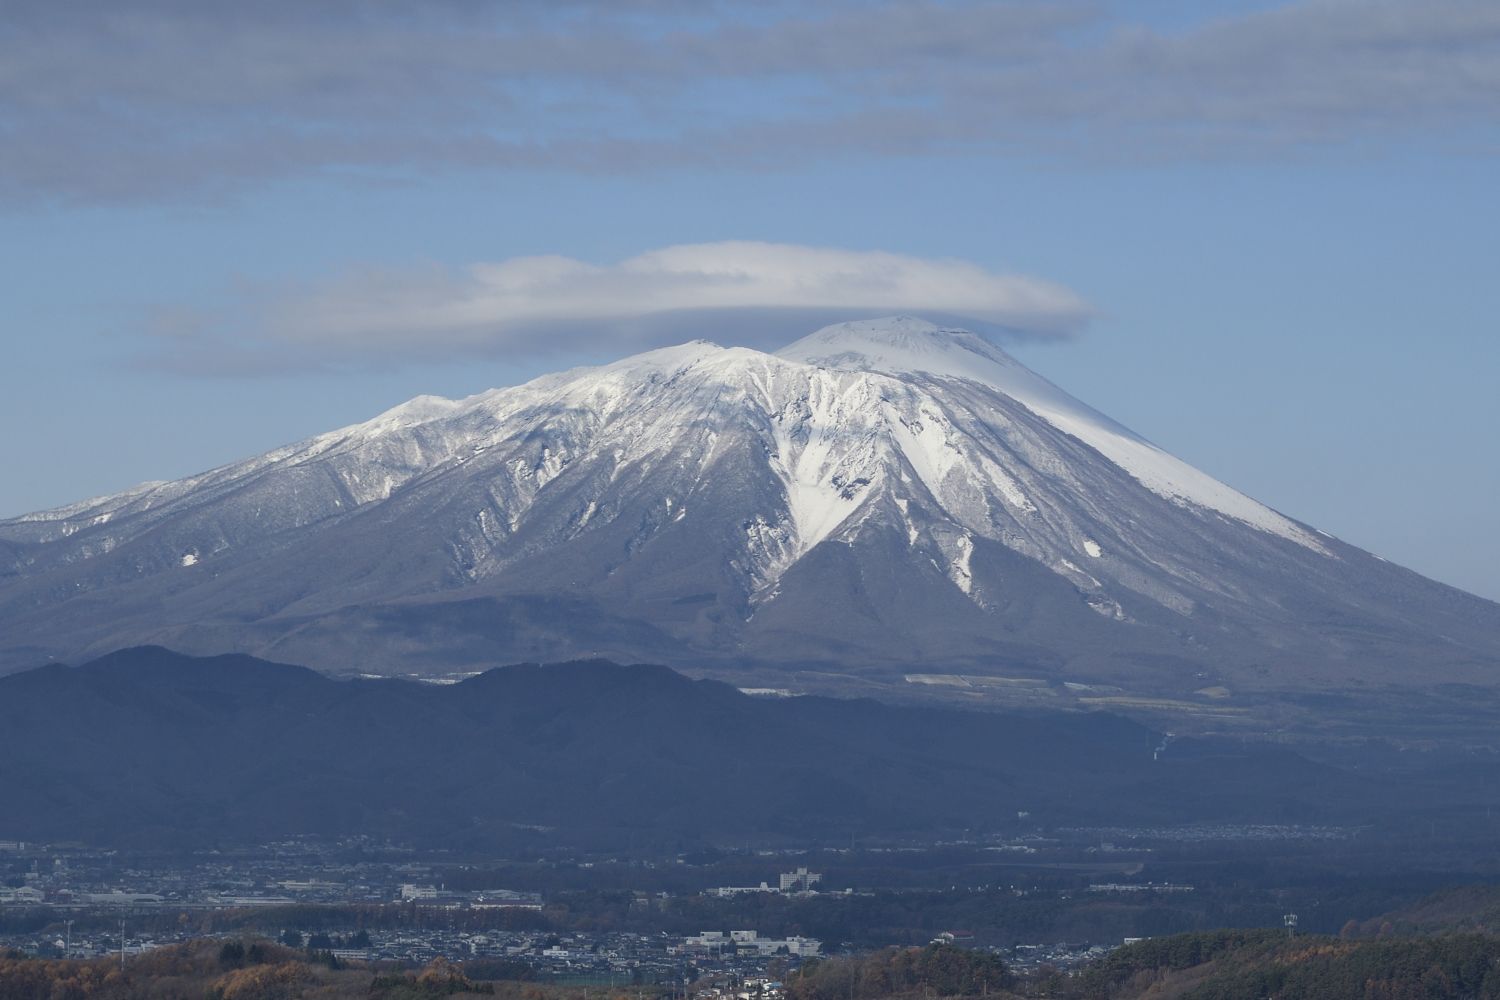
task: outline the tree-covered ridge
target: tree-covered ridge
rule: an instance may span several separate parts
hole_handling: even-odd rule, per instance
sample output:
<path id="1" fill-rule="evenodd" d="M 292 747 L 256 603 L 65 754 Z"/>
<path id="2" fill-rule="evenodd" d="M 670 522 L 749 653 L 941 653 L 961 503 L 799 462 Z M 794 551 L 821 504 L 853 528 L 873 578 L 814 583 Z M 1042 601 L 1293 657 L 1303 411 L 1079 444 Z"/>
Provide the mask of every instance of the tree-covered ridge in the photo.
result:
<path id="1" fill-rule="evenodd" d="M 465 997 L 493 997 L 497 991 L 495 985 L 475 982 L 457 967 L 440 959 L 419 972 L 378 972 L 362 968 L 344 968 L 327 955 L 295 951 L 262 939 L 249 941 L 203 939 L 191 943 L 163 948 L 131 959 L 123 966 L 113 958 L 86 960 L 51 960 L 30 958 L 18 953 L 0 953 L 0 998 L 7 1000 L 297 1000 L 314 997 L 332 1000 L 458 1000 Z M 518 984 L 507 984 L 509 1000 L 548 1000 L 548 993 L 531 985 L 523 998 Z"/>
<path id="2" fill-rule="evenodd" d="M 1173 973 L 1196 968 L 1229 955 L 1258 951 L 1284 941 L 1284 934 L 1272 931 L 1252 929 L 1182 934 L 1136 942 L 1116 950 L 1087 968 L 1081 979 L 1082 994 L 1088 996 L 1113 996 L 1121 986 L 1140 979 L 1143 973 Z"/>
<path id="3" fill-rule="evenodd" d="M 7 803 L 7 835 L 35 841 L 77 839 L 99 845 L 195 848 L 206 843 L 263 843 L 295 835 L 377 837 L 434 847 L 503 851 L 536 844 L 611 847 L 790 838 L 800 841 L 1016 828 L 1018 812 L 1057 825 L 1362 821 L 1389 810 L 1389 785 L 1314 763 L 1276 746 L 1228 747 L 1180 739 L 1167 759 L 1154 758 L 1160 735 L 1127 719 L 1102 713 L 990 713 L 819 698 L 757 699 L 718 682 L 696 681 L 661 667 L 588 662 L 499 668 L 453 685 L 333 680 L 308 670 L 237 656 L 191 658 L 154 647 L 121 651 L 76 669 L 54 665 L 0 679 L 0 702 L 10 711 L 0 729 L 0 795 Z M 67 706 L 70 739 L 54 740 L 58 706 Z"/>
<path id="4" fill-rule="evenodd" d="M 1274 931 L 1224 931 L 1141 942 L 1115 951 L 1055 994 L 1085 1000 L 1130 1000 L 1147 997 L 1189 1000 L 1328 1000 L 1345 997 L 1372 1000 L 1401 1000 L 1421 998 L 1500 998 L 1500 938 L 1472 934 L 1374 940 L 1346 940 L 1324 937 L 1287 938 Z"/>
<path id="5" fill-rule="evenodd" d="M 1350 921 L 1340 934 L 1344 937 L 1381 937 L 1462 932 L 1492 934 L 1500 933 L 1500 887 L 1489 885 L 1468 885 L 1448 888 L 1434 893 L 1412 904 L 1364 921 Z"/>

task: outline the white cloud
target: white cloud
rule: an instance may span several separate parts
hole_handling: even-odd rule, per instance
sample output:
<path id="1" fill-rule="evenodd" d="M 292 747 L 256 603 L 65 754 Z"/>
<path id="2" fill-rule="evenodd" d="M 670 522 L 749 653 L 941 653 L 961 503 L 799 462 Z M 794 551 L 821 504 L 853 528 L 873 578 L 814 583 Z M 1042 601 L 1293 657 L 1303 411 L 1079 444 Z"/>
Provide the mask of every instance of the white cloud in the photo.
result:
<path id="1" fill-rule="evenodd" d="M 828 321 L 894 313 L 912 313 L 1020 336 L 1065 337 L 1080 331 L 1091 315 L 1089 304 L 1069 289 L 1041 279 L 995 272 L 966 261 L 762 242 L 732 241 L 671 246 L 602 266 L 563 256 L 520 257 L 474 264 L 455 272 L 439 268 L 358 272 L 314 286 L 250 296 L 261 304 L 236 303 L 220 320 L 165 310 L 156 326 L 158 363 L 188 371 L 237 371 L 374 364 L 473 355 L 531 356 L 580 351 L 630 351 L 695 337 L 770 347 Z"/>

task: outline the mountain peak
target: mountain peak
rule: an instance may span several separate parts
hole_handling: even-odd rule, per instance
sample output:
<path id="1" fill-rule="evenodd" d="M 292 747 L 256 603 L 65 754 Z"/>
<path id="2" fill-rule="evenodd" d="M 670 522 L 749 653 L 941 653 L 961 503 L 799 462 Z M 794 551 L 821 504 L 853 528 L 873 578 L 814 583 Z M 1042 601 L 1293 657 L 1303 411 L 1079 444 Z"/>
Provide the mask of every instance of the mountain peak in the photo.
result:
<path id="1" fill-rule="evenodd" d="M 776 352 L 782 358 L 838 369 L 870 370 L 891 373 L 924 373 L 960 377 L 996 384 L 997 369 L 1019 368 L 1012 358 L 980 336 L 965 329 L 942 327 L 920 318 L 902 315 L 855 321 L 826 326 Z"/>
<path id="2" fill-rule="evenodd" d="M 460 401 L 434 395 L 419 395 L 387 410 L 358 426 L 368 433 L 388 432 L 407 428 L 449 416 L 462 405 Z"/>
<path id="3" fill-rule="evenodd" d="M 1315 537 L 1300 526 L 1167 453 L 1052 384 L 979 335 L 960 328 L 946 328 L 908 315 L 836 324 L 825 327 L 777 352 L 781 358 L 833 369 L 877 372 L 904 378 L 912 376 L 967 380 L 1003 393 L 1059 429 L 1079 439 L 1127 471 L 1151 491 L 1170 499 L 1191 501 L 1317 551 L 1327 551 Z"/>
<path id="4" fill-rule="evenodd" d="M 846 338 L 860 338 L 873 341 L 893 343 L 915 343 L 943 338 L 944 333 L 965 331 L 949 330 L 922 318 L 904 314 L 842 322 L 823 327 L 803 339 L 808 340 L 816 339 L 831 340 Z"/>
<path id="5" fill-rule="evenodd" d="M 0 666 L 157 642 L 188 651 L 261 650 L 344 670 L 352 662 L 403 672 L 409 656 L 446 669 L 475 669 L 497 661 L 610 657 L 668 662 L 940 664 L 947 668 L 1078 661 L 1083 683 L 1116 683 L 1138 656 L 1306 657 L 1344 670 L 1351 635 L 1386 635 L 1393 617 L 1424 636 L 1437 631 L 1488 652 L 1500 641 L 1500 610 L 1466 611 L 1495 624 L 1470 628 L 1449 596 L 1299 525 L 1145 441 L 1040 377 L 977 334 L 906 316 L 830 325 L 773 354 L 697 341 L 453 400 L 421 396 L 376 418 L 176 482 L 0 523 Z"/>

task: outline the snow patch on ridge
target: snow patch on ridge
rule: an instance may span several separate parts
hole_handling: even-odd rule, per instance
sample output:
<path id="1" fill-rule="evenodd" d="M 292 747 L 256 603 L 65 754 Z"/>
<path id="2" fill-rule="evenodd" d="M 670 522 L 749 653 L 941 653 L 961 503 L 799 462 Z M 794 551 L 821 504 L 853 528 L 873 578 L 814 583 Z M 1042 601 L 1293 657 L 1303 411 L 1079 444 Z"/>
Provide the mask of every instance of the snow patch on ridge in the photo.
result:
<path id="1" fill-rule="evenodd" d="M 973 578 L 971 563 L 974 547 L 972 537 L 966 533 L 959 536 L 956 542 L 957 553 L 950 565 L 950 579 L 967 595 L 973 596 Z"/>
<path id="2" fill-rule="evenodd" d="M 844 323 L 826 327 L 776 352 L 780 357 L 835 369 L 874 371 L 897 375 L 921 374 L 974 381 L 1002 391 L 1059 429 L 1094 448 L 1159 496 L 1196 504 L 1325 554 L 1331 554 L 1313 535 L 1283 516 L 1169 454 L 1072 397 L 973 332 L 944 328 L 910 317 Z"/>
<path id="3" fill-rule="evenodd" d="M 868 488 L 875 484 L 879 472 L 864 468 L 870 456 L 868 430 L 859 426 L 866 402 L 859 386 L 843 386 L 825 377 L 811 378 L 806 396 L 792 400 L 773 415 L 770 424 L 774 447 L 773 468 L 783 483 L 788 513 L 797 541 L 793 558 L 800 557 L 838 530 L 853 515 Z M 770 394 L 770 383 L 760 383 L 761 392 Z"/>
<path id="4" fill-rule="evenodd" d="M 464 529 L 446 540 L 458 569 L 472 579 L 497 576 L 513 563 L 624 516 L 634 517 L 637 497 L 651 508 L 634 537 L 637 543 L 680 522 L 716 528 L 727 481 L 734 510 L 726 556 L 752 608 L 775 597 L 783 574 L 823 541 L 851 542 L 870 526 L 904 538 L 913 563 L 931 563 L 977 605 L 991 599 L 973 578 L 992 571 L 1001 545 L 1090 591 L 1119 587 L 1188 614 L 1193 602 L 1152 581 L 1188 577 L 1171 549 L 1137 528 L 1136 518 L 1222 523 L 1211 512 L 1326 553 L 1301 527 L 1178 461 L 1039 378 L 975 334 L 899 319 L 826 328 L 774 355 L 700 341 L 454 400 L 422 396 L 367 421 L 204 474 L 1 523 L 0 537 L 40 542 L 76 534 L 69 558 L 88 558 L 139 537 L 159 523 L 222 503 L 241 551 L 278 531 L 349 520 L 360 506 L 390 501 L 392 509 L 431 509 L 430 498 L 465 488 Z M 152 566 L 195 565 L 199 553 L 166 548 Z M 1121 605 L 1097 594 L 1088 600 L 1097 613 L 1123 620 Z M 1178 503 L 1181 516 L 1157 503 L 1133 482 Z M 1077 446 L 1064 433 L 1092 446 L 1107 462 Z M 1111 540 L 1111 560 L 1105 554 L 1093 534 Z"/>

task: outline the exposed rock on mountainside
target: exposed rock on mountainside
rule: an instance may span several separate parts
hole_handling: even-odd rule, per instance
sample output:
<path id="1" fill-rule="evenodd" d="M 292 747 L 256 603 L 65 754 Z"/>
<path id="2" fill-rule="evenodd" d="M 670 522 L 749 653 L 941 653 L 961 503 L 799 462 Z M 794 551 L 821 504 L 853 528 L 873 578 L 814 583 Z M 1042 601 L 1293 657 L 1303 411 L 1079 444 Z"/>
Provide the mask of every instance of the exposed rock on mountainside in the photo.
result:
<path id="1" fill-rule="evenodd" d="M 930 688 L 1050 703 L 1068 699 L 1172 698 L 1229 716 L 1268 692 L 1495 683 L 1500 662 L 1500 606 L 1422 578 L 1288 518 L 1212 479 L 1068 396 L 977 335 L 901 318 L 830 326 L 774 354 L 698 341 L 455 401 L 422 396 L 372 420 L 197 476 L 0 522 L 0 662 L 10 669 L 152 641 L 193 653 L 248 651 L 340 672 L 443 674 L 517 661 L 596 656 L 653 661 L 757 684 L 821 690 Z"/>

